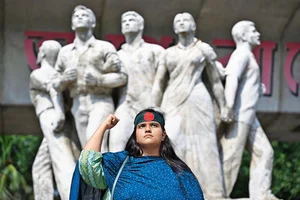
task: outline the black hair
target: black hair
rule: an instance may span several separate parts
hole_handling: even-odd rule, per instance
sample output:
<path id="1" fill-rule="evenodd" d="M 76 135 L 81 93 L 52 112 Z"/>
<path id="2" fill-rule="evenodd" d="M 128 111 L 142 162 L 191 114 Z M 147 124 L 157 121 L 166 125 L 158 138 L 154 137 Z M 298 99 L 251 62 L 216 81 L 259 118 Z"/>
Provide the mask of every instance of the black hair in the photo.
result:
<path id="1" fill-rule="evenodd" d="M 165 138 L 162 142 L 160 148 L 160 155 L 168 164 L 177 175 L 186 170 L 192 173 L 189 167 L 177 156 L 175 152 L 171 141 L 168 136 L 167 134 Z M 142 156 L 143 152 L 143 151 L 139 144 L 137 143 L 136 138 L 136 127 L 135 127 L 132 134 L 131 135 L 126 144 L 125 149 L 127 151 L 130 156 L 137 157 Z M 154 112 L 160 115 L 164 118 L 164 114 L 151 108 L 147 108 L 139 112 L 136 116 L 143 112 Z M 162 127 L 162 130 L 165 131 L 165 127 Z"/>

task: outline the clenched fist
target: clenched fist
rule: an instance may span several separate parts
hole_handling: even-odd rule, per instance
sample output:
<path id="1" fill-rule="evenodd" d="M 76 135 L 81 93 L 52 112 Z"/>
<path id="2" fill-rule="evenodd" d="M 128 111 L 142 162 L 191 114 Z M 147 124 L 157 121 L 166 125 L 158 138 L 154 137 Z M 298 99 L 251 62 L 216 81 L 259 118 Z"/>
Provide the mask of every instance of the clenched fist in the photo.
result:
<path id="1" fill-rule="evenodd" d="M 108 115 L 101 125 L 105 126 L 105 129 L 110 129 L 114 127 L 119 121 L 119 120 L 115 115 L 111 114 L 109 115 Z"/>

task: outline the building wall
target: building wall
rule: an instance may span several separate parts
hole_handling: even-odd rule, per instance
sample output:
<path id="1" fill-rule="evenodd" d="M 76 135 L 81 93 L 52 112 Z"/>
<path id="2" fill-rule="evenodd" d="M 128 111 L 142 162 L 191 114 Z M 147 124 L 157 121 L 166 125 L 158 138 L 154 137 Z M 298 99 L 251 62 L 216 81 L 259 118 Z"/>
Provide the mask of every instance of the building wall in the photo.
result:
<path id="1" fill-rule="evenodd" d="M 176 39 L 172 26 L 174 16 L 180 12 L 190 12 L 194 17 L 197 24 L 196 36 L 202 40 L 213 45 L 220 59 L 226 63 L 226 55 L 230 54 L 234 48 L 230 43 L 231 37 L 231 28 L 237 21 L 245 19 L 254 21 L 258 30 L 262 34 L 261 38 L 263 42 L 260 49 L 256 52 L 261 64 L 263 81 L 269 87 L 268 94 L 261 98 L 258 109 L 261 122 L 269 135 L 276 139 L 291 140 L 300 138 L 300 100 L 297 87 L 300 82 L 300 59 L 298 55 L 300 40 L 300 14 L 298 0 L 266 0 L 262 1 L 232 0 L 223 1 L 215 0 L 145 0 L 141 1 L 135 0 L 122 1 L 118 0 L 72 0 L 64 1 L 26 0 L 22 1 L 14 0 L 0 0 L 0 7 L 2 11 L 0 15 L 1 28 L 0 35 L 1 43 L 0 50 L 3 57 L 0 62 L 1 73 L 0 78 L 0 112 L 5 117 L 1 120 L 3 132 L 10 133 L 41 133 L 29 97 L 29 75 L 34 65 L 30 60 L 27 53 L 35 54 L 41 41 L 45 39 L 52 39 L 60 33 L 72 35 L 71 26 L 71 15 L 75 5 L 82 4 L 92 9 L 96 13 L 97 25 L 94 32 L 97 38 L 109 40 L 118 47 L 122 38 L 120 34 L 120 18 L 122 13 L 131 10 L 139 12 L 145 19 L 145 26 L 144 35 L 149 37 L 147 39 L 161 44 L 166 47 L 172 43 L 172 38 Z M 28 121 L 28 129 L 20 129 L 18 121 L 24 121 Z M 60 41 L 64 44 L 68 41 L 61 35 Z M 26 41 L 30 43 L 29 47 L 25 45 Z M 23 112 L 21 116 L 19 111 Z"/>
<path id="2" fill-rule="evenodd" d="M 0 102 L 3 102 L 2 101 L 3 82 L 4 68 L 4 61 L 3 63 L 4 57 L 4 37 L 4 15 L 5 10 L 4 7 L 4 0 L 0 0 Z M 0 104 L 0 133 L 3 132 L 3 123 L 2 110 L 1 103 Z"/>

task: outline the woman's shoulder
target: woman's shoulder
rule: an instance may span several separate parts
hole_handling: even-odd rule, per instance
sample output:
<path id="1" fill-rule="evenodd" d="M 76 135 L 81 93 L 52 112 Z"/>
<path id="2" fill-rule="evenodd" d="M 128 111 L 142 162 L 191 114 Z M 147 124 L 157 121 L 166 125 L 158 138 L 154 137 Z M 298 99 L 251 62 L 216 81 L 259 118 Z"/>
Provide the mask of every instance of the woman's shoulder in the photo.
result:
<path id="1" fill-rule="evenodd" d="M 184 170 L 184 171 L 180 176 L 181 182 L 183 185 L 185 189 L 186 187 L 187 195 L 190 197 L 187 199 L 197 199 L 202 200 L 204 199 L 202 190 L 199 182 L 195 175 L 190 171 L 186 170 Z"/>
<path id="2" fill-rule="evenodd" d="M 180 174 L 179 172 L 179 177 L 183 180 L 190 182 L 191 181 L 197 183 L 198 183 L 198 181 L 195 175 L 189 170 L 183 170 Z"/>
<path id="3" fill-rule="evenodd" d="M 111 159 L 120 160 L 124 160 L 128 154 L 128 152 L 124 150 L 123 151 L 115 152 L 109 152 L 103 153 L 103 158 L 106 159 Z"/>
<path id="4" fill-rule="evenodd" d="M 102 166 L 106 169 L 110 169 L 112 171 L 117 172 L 124 161 L 129 152 L 126 151 L 122 151 L 118 152 L 109 152 L 103 153 L 102 164 Z"/>

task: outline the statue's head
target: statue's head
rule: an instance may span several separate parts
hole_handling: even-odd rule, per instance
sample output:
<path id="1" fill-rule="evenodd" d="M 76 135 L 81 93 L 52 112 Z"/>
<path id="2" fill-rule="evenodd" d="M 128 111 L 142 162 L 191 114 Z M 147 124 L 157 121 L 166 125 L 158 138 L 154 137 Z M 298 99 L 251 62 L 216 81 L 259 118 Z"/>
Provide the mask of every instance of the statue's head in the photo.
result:
<path id="1" fill-rule="evenodd" d="M 124 34 L 132 32 L 143 32 L 144 26 L 144 19 L 141 15 L 134 11 L 129 11 L 122 14 L 121 19 L 122 33 Z"/>
<path id="2" fill-rule="evenodd" d="M 175 33 L 177 34 L 181 33 L 185 33 L 190 32 L 195 33 L 196 29 L 196 25 L 195 21 L 193 17 L 190 13 L 185 12 L 183 13 L 178 13 L 175 17 L 173 23 L 173 28 Z"/>
<path id="3" fill-rule="evenodd" d="M 50 65 L 54 67 L 55 61 L 56 63 L 57 57 L 59 52 L 62 47 L 60 43 L 54 40 L 46 40 L 48 41 L 44 41 L 40 47 L 39 50 L 36 63 L 39 64 L 41 63 L 43 59 L 46 59 Z"/>
<path id="4" fill-rule="evenodd" d="M 88 28 L 93 29 L 96 25 L 96 18 L 94 12 L 90 9 L 84 6 L 80 5 L 79 5 L 75 7 L 72 16 L 72 30 L 74 31 L 77 29 L 84 28 Z"/>
<path id="5" fill-rule="evenodd" d="M 255 46 L 260 45 L 260 33 L 256 30 L 254 22 L 245 20 L 241 21 L 240 21 L 235 24 L 232 29 L 232 36 L 236 44 L 244 43 L 246 42 L 250 44 L 251 46 Z"/>

